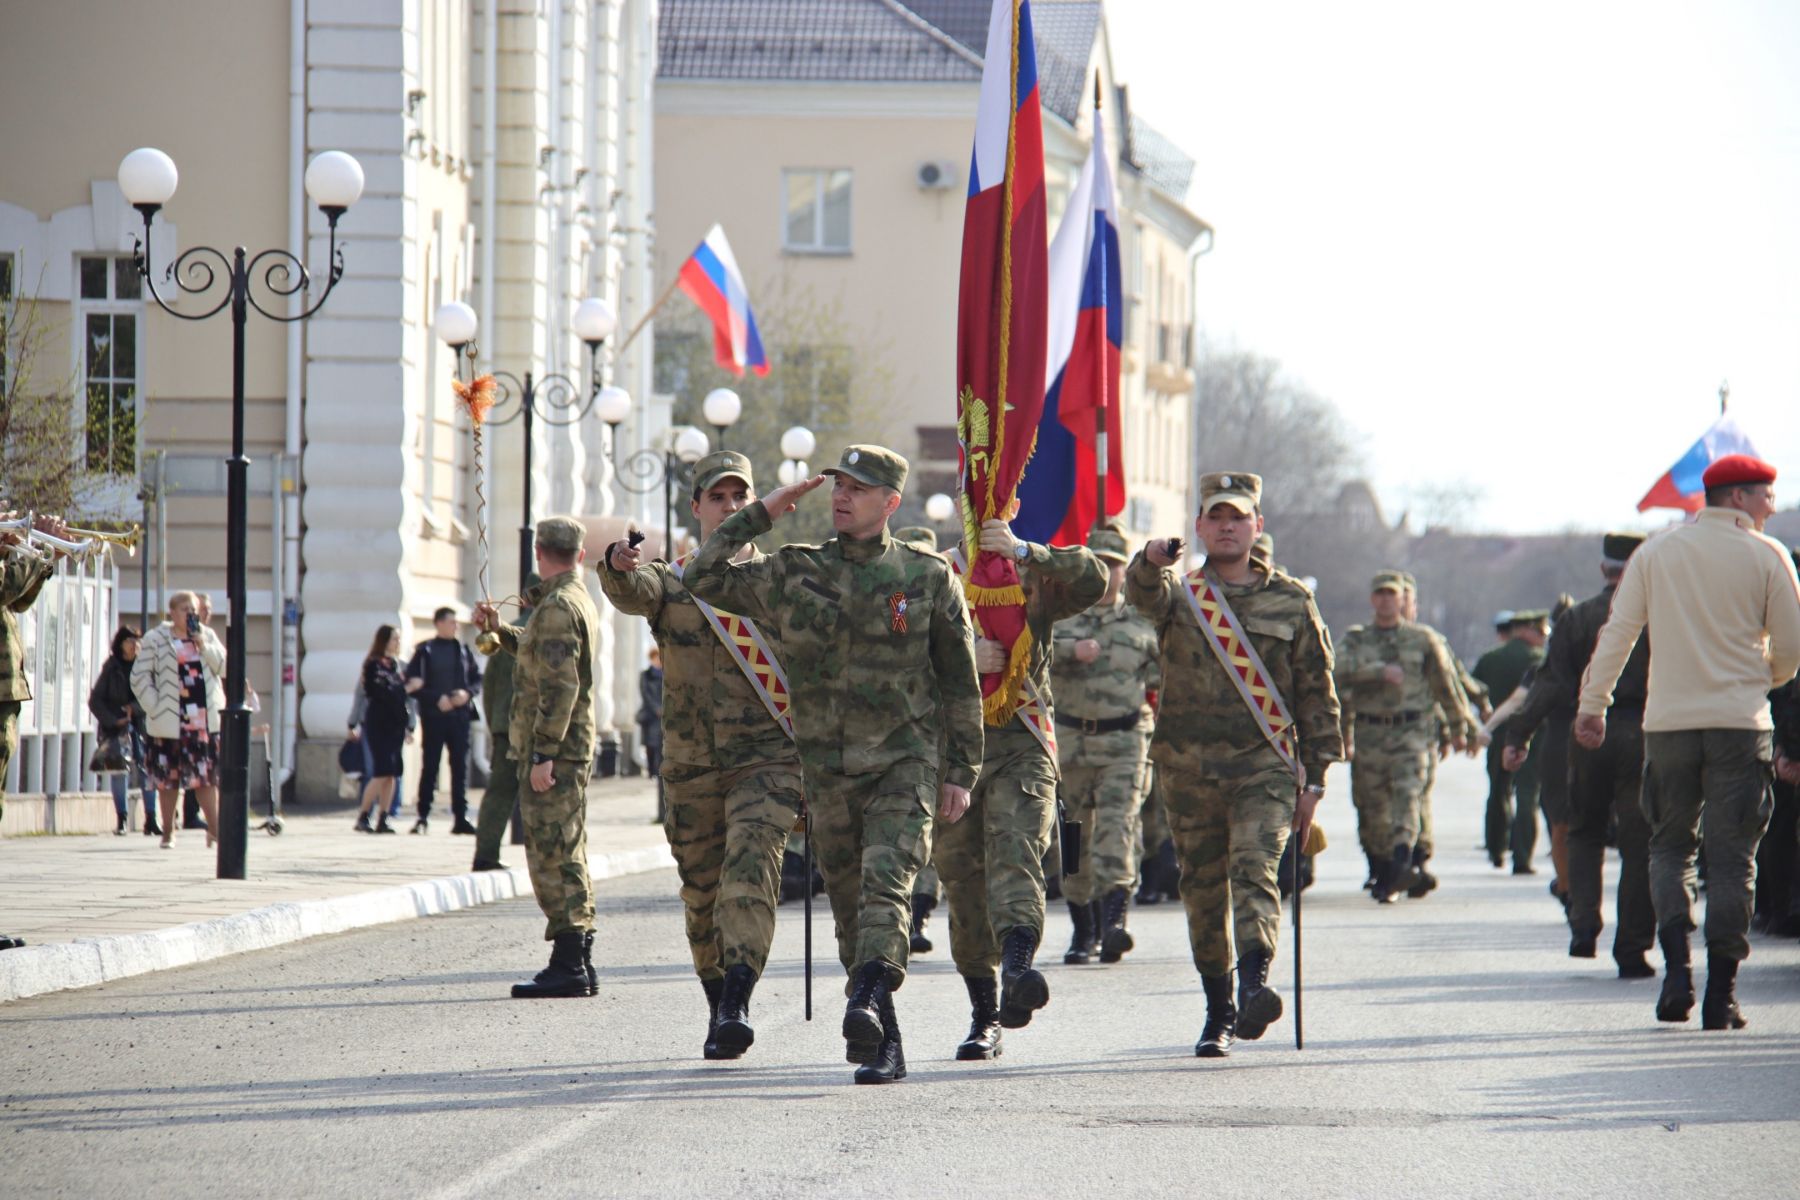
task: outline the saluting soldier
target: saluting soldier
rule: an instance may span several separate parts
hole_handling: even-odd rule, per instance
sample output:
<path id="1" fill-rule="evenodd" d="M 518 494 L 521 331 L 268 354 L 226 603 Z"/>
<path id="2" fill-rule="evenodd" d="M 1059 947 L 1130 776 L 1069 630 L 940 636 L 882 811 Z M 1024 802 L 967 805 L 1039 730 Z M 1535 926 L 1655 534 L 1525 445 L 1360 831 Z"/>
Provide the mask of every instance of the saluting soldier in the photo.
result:
<path id="1" fill-rule="evenodd" d="M 1000 1053 L 1001 1028 L 1023 1028 L 1049 1000 L 1048 983 L 1033 964 L 1045 918 L 1044 856 L 1050 844 L 1058 773 L 1050 667 L 1053 624 L 1091 607 L 1105 591 L 1106 576 L 1097 558 L 1084 547 L 1054 548 L 1017 539 L 1006 522 L 995 518 L 980 527 L 979 549 L 1015 559 L 1024 593 L 1031 647 L 1018 705 L 1004 724 L 985 729 L 982 769 L 966 819 L 938 830 L 934 860 L 949 900 L 951 953 L 971 999 L 970 1035 L 956 1048 L 958 1060 L 989 1059 Z M 1006 671 L 1009 649 L 995 640 L 976 638 L 976 666 L 982 674 Z"/>
<path id="2" fill-rule="evenodd" d="M 18 630 L 16 615 L 28 611 L 53 573 L 56 556 L 39 557 L 34 554 L 14 554 L 8 549 L 25 540 L 23 534 L 8 532 L 0 536 L 0 600 L 0 815 L 4 810 L 6 772 L 17 747 L 19 717 L 24 701 L 31 699 L 29 680 L 24 669 L 24 646 Z M 40 517 L 33 525 L 59 537 L 64 532 L 61 520 Z M 0 933 L 0 950 L 25 946 L 24 938 Z"/>
<path id="3" fill-rule="evenodd" d="M 641 550 L 622 540 L 608 547 L 600 574 L 603 593 L 619 611 L 647 618 L 664 659 L 663 778 L 667 792 L 665 832 L 678 866 L 691 956 L 710 1006 L 703 1055 L 710 1059 L 736 1059 L 755 1041 L 748 1003 L 767 960 L 774 933 L 783 850 L 803 806 L 800 764 L 787 713 L 787 690 L 777 650 L 750 619 L 719 610 L 693 595 L 683 582 L 687 561 L 643 563 Z M 703 540 L 755 499 L 751 462 L 741 453 L 720 450 L 698 462 L 690 508 Z M 735 561 L 753 564 L 764 556 L 747 544 Z"/>
<path id="4" fill-rule="evenodd" d="M 933 809 L 946 823 L 961 819 L 981 769 L 983 737 L 981 695 L 969 615 L 947 561 L 924 548 L 894 540 L 886 524 L 900 501 L 908 469 L 905 458 L 883 447 L 853 444 L 829 472 L 778 489 L 725 520 L 699 550 L 684 578 L 693 594 L 724 609 L 752 617 L 773 633 L 786 658 L 809 813 L 834 916 L 840 958 L 852 981 L 843 1026 L 847 1060 L 861 1064 L 855 1081 L 877 1085 L 904 1078 L 906 1070 L 893 996 L 904 981 L 909 950 L 908 911 L 915 875 L 930 857 Z M 833 477 L 832 514 L 837 536 L 818 546 L 790 545 L 752 562 L 733 562 L 738 552 L 827 479 Z"/>
<path id="5" fill-rule="evenodd" d="M 509 751 L 527 781 L 521 802 L 528 866 L 538 902 L 547 919 L 545 938 L 553 944 L 549 963 L 531 982 L 512 986 L 514 998 L 596 996 L 598 978 L 592 963 L 595 911 L 587 857 L 586 790 L 594 754 L 593 665 L 600 621 L 578 567 L 585 558 L 583 525 L 569 517 L 553 517 L 537 523 L 534 540 L 537 572 L 542 582 L 524 593 L 532 613 L 523 628 L 501 621 L 496 606 L 485 601 L 474 607 L 475 624 L 498 634 L 503 648 L 515 657 L 513 702 L 508 725 Z"/>
<path id="6" fill-rule="evenodd" d="M 1335 685 L 1353 716 L 1352 788 L 1359 819 L 1359 834 L 1369 865 L 1374 900 L 1387 904 L 1414 886 L 1422 833 L 1422 799 L 1439 735 L 1435 715 L 1441 709 L 1455 745 L 1465 745 L 1475 732 L 1450 654 L 1439 637 L 1403 617 L 1404 584 L 1399 571 L 1377 573 L 1371 586 L 1372 623 L 1350 629 L 1337 650 Z"/>
<path id="7" fill-rule="evenodd" d="M 1308 588 L 1294 577 L 1251 560 L 1251 544 L 1262 528 L 1260 477 L 1236 471 L 1201 475 L 1201 508 L 1194 527 L 1207 556 L 1204 567 L 1184 577 L 1173 572 L 1180 546 L 1174 539 L 1150 541 L 1132 562 L 1126 577 L 1129 600 L 1157 627 L 1162 657 L 1162 703 L 1150 753 L 1166 783 L 1169 817 L 1181 863 L 1181 887 L 1194 959 L 1206 994 L 1207 1016 L 1195 1055 L 1223 1058 L 1237 1037 L 1255 1041 L 1283 1012 L 1283 1003 L 1266 978 L 1277 945 L 1281 906 L 1276 871 L 1291 829 L 1303 834 L 1324 791 L 1326 769 L 1343 755 L 1330 640 Z M 1234 1006 L 1230 986 L 1234 940 L 1239 986 Z"/>
<path id="8" fill-rule="evenodd" d="M 1127 902 L 1137 871 L 1141 807 L 1160 802 L 1147 798 L 1148 694 L 1160 685 L 1160 664 L 1155 627 L 1125 602 L 1122 591 L 1129 554 L 1124 536 L 1116 528 L 1100 527 L 1089 533 L 1088 548 L 1108 569 L 1106 590 L 1092 608 L 1056 624 L 1051 680 L 1055 697 L 1061 779 L 1059 788 L 1067 818 L 1082 825 L 1080 869 L 1061 883 L 1074 930 L 1064 963 L 1118 962 L 1134 945 L 1126 924 Z"/>

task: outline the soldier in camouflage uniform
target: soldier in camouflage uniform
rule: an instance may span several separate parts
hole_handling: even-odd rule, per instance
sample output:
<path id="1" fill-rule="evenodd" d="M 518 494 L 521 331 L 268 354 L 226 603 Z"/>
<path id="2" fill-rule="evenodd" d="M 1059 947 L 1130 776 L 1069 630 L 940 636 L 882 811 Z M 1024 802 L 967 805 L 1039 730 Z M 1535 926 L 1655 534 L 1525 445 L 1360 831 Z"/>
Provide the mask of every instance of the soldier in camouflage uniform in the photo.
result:
<path id="1" fill-rule="evenodd" d="M 485 601 L 474 608 L 475 624 L 498 635 L 504 650 L 515 657 L 513 702 L 508 722 L 509 752 L 529 784 L 521 798 L 528 867 L 538 902 L 547 919 L 545 938 L 553 943 L 549 964 L 530 983 L 513 985 L 515 998 L 596 996 L 597 976 L 591 962 L 595 911 L 587 858 L 586 788 L 593 761 L 595 737 L 593 668 L 600 618 L 587 592 L 579 564 L 585 559 L 583 526 L 573 518 L 555 517 L 537 523 L 535 538 L 537 569 L 542 582 L 524 595 L 533 612 L 523 628 L 502 622 L 495 606 Z"/>
<path id="2" fill-rule="evenodd" d="M 1109 569 L 1107 589 L 1095 606 L 1056 625 L 1051 681 L 1056 700 L 1061 781 L 1059 789 L 1067 819 L 1082 824 L 1080 870 L 1062 881 L 1074 932 L 1064 963 L 1117 962 L 1133 945 L 1124 920 L 1138 860 L 1140 812 L 1146 801 L 1148 694 L 1161 683 L 1156 629 L 1125 602 L 1121 589 L 1129 556 L 1124 536 L 1115 528 L 1097 528 L 1088 536 L 1088 547 Z"/>
<path id="3" fill-rule="evenodd" d="M 1455 747 L 1455 731 L 1441 706 L 1433 705 L 1433 722 L 1437 735 L 1436 753 L 1428 759 L 1425 784 L 1420 803 L 1420 830 L 1413 856 L 1414 877 L 1407 893 L 1411 898 L 1422 898 L 1438 887 L 1438 881 L 1426 866 L 1434 852 L 1434 824 L 1432 800 L 1438 765 Z M 1476 681 L 1450 647 L 1448 639 L 1433 627 L 1418 622 L 1417 580 L 1409 572 L 1399 572 L 1403 585 L 1402 616 L 1432 635 L 1441 645 L 1445 655 L 1455 668 L 1466 706 L 1472 716 L 1484 721 L 1490 710 L 1484 686 Z M 1340 700 L 1346 705 L 1345 722 L 1353 720 L 1348 700 L 1340 691 Z M 1472 742 L 1464 747 L 1471 755 L 1477 751 Z M 1375 880 L 1371 877 L 1364 886 L 1372 890 Z"/>
<path id="4" fill-rule="evenodd" d="M 18 720 L 24 701 L 31 699 L 29 681 L 24 669 L 24 648 L 15 615 L 29 610 L 54 570 L 54 560 L 12 554 L 7 550 L 21 539 L 18 534 L 6 534 L 0 545 L 0 595 L 0 679 L 0 815 L 4 814 L 5 780 L 10 761 L 17 748 Z M 0 933 L 0 950 L 25 946 L 25 939 Z M 38 525 L 60 536 L 60 522 L 39 521 Z"/>
<path id="5" fill-rule="evenodd" d="M 843 1032 L 858 1083 L 885 1083 L 905 1077 L 905 1064 L 892 995 L 904 981 L 909 949 L 908 912 L 915 876 L 930 856 L 933 812 L 952 823 L 966 811 L 982 762 L 982 705 L 969 615 L 947 561 L 921 547 L 898 542 L 887 531 L 907 475 L 906 459 L 880 446 L 851 446 L 826 474 L 783 487 L 726 520 L 703 545 L 685 575 L 694 595 L 763 623 L 786 657 L 809 812 L 834 917 L 841 960 L 851 979 Z M 754 562 L 732 562 L 740 550 L 826 480 L 834 476 L 831 501 L 836 537 L 818 546 L 790 545 Z"/>
<path id="6" fill-rule="evenodd" d="M 927 863 L 919 872 L 915 880 L 911 901 L 910 952 L 916 954 L 931 952 L 934 948 L 928 932 L 929 918 L 941 899 L 941 881 L 935 865 Z M 896 530 L 893 535 L 896 540 L 926 547 L 936 552 L 938 548 L 938 538 L 934 529 L 923 526 L 911 526 Z"/>
<path id="7" fill-rule="evenodd" d="M 1414 863 L 1421 837 L 1422 798 L 1438 734 L 1434 714 L 1441 707 L 1455 743 L 1463 746 L 1476 734 L 1452 657 L 1436 634 L 1403 618 L 1404 583 L 1398 571 L 1378 573 L 1372 586 L 1373 623 L 1349 629 L 1338 649 L 1335 679 L 1354 727 L 1352 770 L 1353 798 L 1359 814 L 1359 835 L 1370 862 L 1374 899 L 1388 904 L 1417 883 Z"/>
<path id="8" fill-rule="evenodd" d="M 710 1004 L 704 1057 L 736 1059 L 755 1041 L 748 1004 L 773 942 L 783 850 L 803 807 L 800 764 L 795 745 L 682 582 L 683 565 L 658 561 L 640 564 L 641 551 L 621 540 L 608 547 L 600 574 L 602 591 L 618 610 L 647 618 L 665 660 L 662 775 L 667 789 L 666 835 L 677 863 L 691 957 Z M 755 500 L 751 462 L 741 453 L 720 450 L 698 462 L 690 508 L 705 542 L 723 521 Z M 764 556 L 749 545 L 737 561 L 754 564 Z"/>
<path id="9" fill-rule="evenodd" d="M 971 1000 L 971 1031 L 955 1052 L 959 1060 L 989 1059 L 1000 1053 L 1001 1028 L 1023 1028 L 1049 1000 L 1047 982 L 1033 964 L 1046 916 L 1043 859 L 1050 843 L 1055 810 L 1058 764 L 1045 738 L 1027 723 L 1029 713 L 1022 707 L 1002 725 L 985 728 L 983 763 L 967 819 L 937 829 L 934 859 L 948 897 L 952 954 Z M 1055 720 L 1049 677 L 1054 624 L 1090 608 L 1106 590 L 1106 575 L 1097 558 L 1084 547 L 1055 548 L 1018 540 L 1004 520 L 990 520 L 981 527 L 979 550 L 1012 557 L 1018 566 L 1032 642 L 1023 698 L 1041 705 L 1044 722 Z M 998 641 L 977 638 L 977 670 L 990 674 L 1006 671 L 1009 649 Z"/>
<path id="10" fill-rule="evenodd" d="M 514 688 L 515 658 L 502 648 L 493 654 L 484 673 L 481 696 L 482 716 L 490 735 L 489 775 L 478 813 L 476 839 L 472 871 L 506 869 L 500 858 L 500 848 L 510 819 L 519 805 L 519 775 L 517 763 L 512 759 L 507 735 Z M 527 592 L 538 585 L 541 581 L 534 572 L 525 579 Z M 530 610 L 526 609 L 520 613 L 522 622 L 529 619 Z"/>
<path id="11" fill-rule="evenodd" d="M 1248 641 L 1266 666 L 1269 686 L 1283 698 L 1295 723 L 1290 731 L 1299 772 L 1276 750 L 1200 626 L 1187 581 L 1171 570 L 1180 556 L 1174 540 L 1151 541 L 1136 557 L 1127 572 L 1128 597 L 1159 631 L 1163 698 L 1150 754 L 1166 780 L 1169 816 L 1181 862 L 1181 887 L 1193 954 L 1207 999 L 1207 1020 L 1194 1052 L 1200 1057 L 1224 1057 L 1236 1036 L 1255 1041 L 1282 1012 L 1281 999 L 1267 983 L 1267 970 L 1278 943 L 1281 902 L 1276 873 L 1290 830 L 1305 830 L 1324 791 L 1325 770 L 1342 756 L 1338 703 L 1333 685 L 1331 643 L 1308 588 L 1282 571 L 1262 569 L 1250 559 L 1251 542 L 1262 527 L 1259 476 L 1231 471 L 1200 476 L 1201 508 L 1194 528 L 1207 554 L 1204 577 L 1234 612 Z M 1239 980 L 1237 1003 L 1232 1002 L 1230 980 L 1234 940 Z"/>

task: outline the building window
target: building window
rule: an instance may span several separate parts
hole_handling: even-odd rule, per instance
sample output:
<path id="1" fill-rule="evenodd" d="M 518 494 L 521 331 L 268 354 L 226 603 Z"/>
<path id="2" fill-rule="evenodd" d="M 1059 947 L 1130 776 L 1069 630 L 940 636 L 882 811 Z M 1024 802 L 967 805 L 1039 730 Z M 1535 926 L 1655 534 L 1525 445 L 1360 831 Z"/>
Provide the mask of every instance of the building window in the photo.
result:
<path id="1" fill-rule="evenodd" d="M 851 171 L 847 169 L 817 170 L 788 169 L 783 172 L 783 250 L 798 253 L 846 254 L 851 250 Z"/>
<path id="2" fill-rule="evenodd" d="M 142 314 L 141 283 L 131 258 L 111 256 L 82 256 L 79 260 L 78 326 L 82 331 L 80 367 L 84 408 L 80 416 L 85 448 L 85 469 L 92 473 L 130 476 L 137 473 L 140 349 Z"/>

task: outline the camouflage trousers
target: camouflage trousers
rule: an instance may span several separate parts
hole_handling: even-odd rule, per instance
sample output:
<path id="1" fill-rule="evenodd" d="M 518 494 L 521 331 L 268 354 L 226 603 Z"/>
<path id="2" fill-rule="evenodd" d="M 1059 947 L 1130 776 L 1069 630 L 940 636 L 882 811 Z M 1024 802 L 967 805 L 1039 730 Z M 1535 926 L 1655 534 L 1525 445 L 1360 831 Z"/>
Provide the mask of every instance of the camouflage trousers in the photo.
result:
<path id="1" fill-rule="evenodd" d="M 1084 904 L 1119 887 L 1135 888 L 1140 852 L 1140 810 L 1146 806 L 1145 765 L 1140 758 L 1101 763 L 1085 763 L 1064 766 L 1059 789 L 1067 819 L 1082 824 L 1080 871 L 1062 878 L 1063 895 L 1072 903 Z"/>
<path id="2" fill-rule="evenodd" d="M 1010 931 L 1024 926 L 1042 935 L 1045 913 L 1045 885 L 1042 862 L 1050 841 L 1055 812 L 1055 770 L 1044 748 L 1035 745 L 986 759 L 967 812 L 955 824 L 936 824 L 934 860 L 948 899 L 952 956 L 960 973 L 969 978 L 993 978 L 999 970 L 1002 944 Z"/>
<path id="3" fill-rule="evenodd" d="M 806 770 L 804 784 L 817 862 L 830 900 L 841 962 L 850 976 L 871 960 L 885 962 L 902 983 L 908 961 L 911 899 L 917 874 L 930 859 L 933 815 L 938 793 L 938 764 L 907 758 L 881 771 L 849 776 Z"/>
<path id="4" fill-rule="evenodd" d="M 534 792 L 527 781 L 521 792 L 522 821 L 526 837 L 527 864 L 537 900 L 547 919 L 545 941 L 567 931 L 591 932 L 595 926 L 595 907 L 588 865 L 585 791 L 592 763 L 560 760 L 554 763 L 554 784 L 544 792 Z"/>
<path id="5" fill-rule="evenodd" d="M 22 701 L 0 701 L 0 817 L 4 814 L 5 782 L 10 762 L 17 748 L 18 734 L 18 719 L 22 709 Z"/>
<path id="6" fill-rule="evenodd" d="M 1166 776 L 1173 781 L 1167 792 L 1168 813 L 1181 873 L 1180 892 L 1186 913 L 1194 963 L 1202 976 L 1227 976 L 1235 960 L 1258 949 L 1273 957 L 1278 945 L 1281 908 L 1278 872 L 1297 801 L 1295 778 L 1283 768 L 1266 769 L 1242 778 L 1225 779 L 1202 776 L 1196 764 L 1175 763 Z"/>
<path id="7" fill-rule="evenodd" d="M 917 874 L 912 893 L 915 897 L 922 896 L 929 897 L 935 905 L 941 894 L 940 878 L 935 866 L 928 863 Z"/>
<path id="8" fill-rule="evenodd" d="M 1359 816 L 1359 839 L 1365 854 L 1378 858 L 1388 858 L 1397 844 L 1413 847 L 1422 841 L 1427 780 L 1434 766 L 1435 746 L 1432 728 L 1423 722 L 1389 727 L 1359 721 L 1355 728 L 1355 754 L 1351 765 L 1353 801 Z"/>
<path id="9" fill-rule="evenodd" d="M 1153 764 L 1146 764 L 1144 785 L 1140 792 L 1138 815 L 1134 828 L 1137 834 L 1140 859 L 1152 857 L 1172 836 L 1163 786 L 1161 782 L 1162 772 Z"/>
<path id="10" fill-rule="evenodd" d="M 726 770 L 664 760 L 661 768 L 668 801 L 663 828 L 677 863 L 689 946 L 696 973 L 703 980 L 721 978 L 729 967 L 747 964 L 760 978 L 773 940 L 784 850 L 801 810 L 801 773 L 796 761 L 766 763 Z"/>
<path id="11" fill-rule="evenodd" d="M 491 733 L 490 769 L 487 786 L 481 800 L 477 816 L 477 828 L 474 857 L 490 861 L 498 861 L 507 826 L 519 797 L 519 778 L 518 763 L 511 758 L 506 734 Z"/>
<path id="12" fill-rule="evenodd" d="M 1427 757 L 1424 785 L 1420 797 L 1419 833 L 1415 844 L 1420 853 L 1420 862 L 1431 858 L 1434 848 L 1433 796 L 1440 756 L 1439 743 L 1433 745 Z"/>

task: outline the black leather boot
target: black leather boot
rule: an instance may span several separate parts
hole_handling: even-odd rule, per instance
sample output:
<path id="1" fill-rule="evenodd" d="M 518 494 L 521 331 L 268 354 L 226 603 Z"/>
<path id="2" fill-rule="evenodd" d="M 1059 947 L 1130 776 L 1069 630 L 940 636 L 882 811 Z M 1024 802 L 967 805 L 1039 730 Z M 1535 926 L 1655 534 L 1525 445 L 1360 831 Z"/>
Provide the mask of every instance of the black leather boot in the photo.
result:
<path id="1" fill-rule="evenodd" d="M 1426 864 L 1430 856 L 1422 846 L 1414 846 L 1412 856 L 1413 879 L 1407 890 L 1407 895 L 1411 898 L 1418 899 L 1423 898 L 1438 887 L 1439 883 L 1436 877 L 1426 870 Z"/>
<path id="2" fill-rule="evenodd" d="M 1362 890 L 1369 891 L 1375 890 L 1382 876 L 1382 868 L 1381 861 L 1372 853 L 1365 850 L 1365 857 L 1367 865 L 1367 876 L 1362 886 Z"/>
<path id="3" fill-rule="evenodd" d="M 847 1061 L 862 1064 L 874 1063 L 883 1043 L 882 1003 L 890 986 L 888 965 L 878 960 L 864 964 L 855 977 L 842 1025 Z"/>
<path id="4" fill-rule="evenodd" d="M 1232 999 L 1230 975 L 1201 977 L 1207 1004 L 1207 1015 L 1201 1036 L 1195 1047 L 1195 1056 L 1203 1058 L 1222 1058 L 1228 1056 L 1234 1040 L 1238 1014 Z"/>
<path id="5" fill-rule="evenodd" d="M 597 971 L 593 964 L 592 957 L 592 950 L 596 934 L 592 931 L 584 931 L 582 937 L 582 964 L 588 987 L 587 995 L 594 996 L 598 993 L 598 982 Z"/>
<path id="6" fill-rule="evenodd" d="M 1405 843 L 1397 843 L 1389 860 L 1390 876 L 1385 882 L 1386 891 L 1391 895 L 1397 897 L 1408 892 L 1416 881 L 1416 874 L 1413 864 L 1413 848 Z"/>
<path id="7" fill-rule="evenodd" d="M 1016 927 L 1007 933 L 1003 949 L 1001 974 L 1002 990 L 998 1022 L 1004 1027 L 1015 1029 L 1029 1025 L 1034 1012 L 1047 1006 L 1049 991 L 1045 977 L 1032 965 L 1040 937 L 1039 932 L 1028 927 Z"/>
<path id="8" fill-rule="evenodd" d="M 1391 859 L 1372 858 L 1370 865 L 1371 876 L 1368 888 L 1374 901 L 1379 904 L 1393 903 L 1396 898 L 1388 886 L 1392 873 Z"/>
<path id="9" fill-rule="evenodd" d="M 1104 897 L 1100 936 L 1101 940 L 1100 962 L 1109 964 L 1119 962 L 1134 946 L 1134 941 L 1125 924 L 1129 893 L 1124 887 L 1116 887 Z"/>
<path id="10" fill-rule="evenodd" d="M 721 1060 L 736 1057 L 722 1051 L 716 1039 L 718 1012 L 723 984 L 723 978 L 701 979 L 708 1003 L 709 1015 L 706 1036 L 703 1046 L 703 1058 L 707 1060 Z"/>
<path id="11" fill-rule="evenodd" d="M 1266 982 L 1269 959 L 1267 952 L 1259 949 L 1240 957 L 1238 964 L 1238 993 L 1235 1035 L 1238 1039 L 1255 1041 L 1262 1036 L 1267 1027 L 1283 1015 L 1282 999 Z"/>
<path id="12" fill-rule="evenodd" d="M 992 978 L 974 978 L 965 976 L 964 980 L 970 997 L 972 1018 L 968 1037 L 957 1047 L 956 1059 L 960 1061 L 985 1060 L 1000 1056 L 1002 1035 L 997 998 L 997 982 Z"/>
<path id="13" fill-rule="evenodd" d="M 1655 978 L 1656 970 L 1648 961 L 1644 951 L 1634 951 L 1622 953 L 1615 951 L 1615 958 L 1618 968 L 1618 977 L 1623 979 Z"/>
<path id="14" fill-rule="evenodd" d="M 1063 959 L 1066 965 L 1085 965 L 1091 963 L 1097 951 L 1097 935 L 1091 904 L 1069 902 L 1068 907 L 1073 929 L 1072 939 Z"/>
<path id="15" fill-rule="evenodd" d="M 1165 898 L 1172 901 L 1179 901 L 1180 867 L 1176 855 L 1175 845 L 1172 838 L 1164 840 L 1157 850 L 1153 859 L 1159 879 L 1159 887 Z"/>
<path id="16" fill-rule="evenodd" d="M 757 980 L 755 972 L 747 964 L 737 964 L 728 969 L 725 975 L 717 1012 L 715 1036 L 720 1051 L 727 1057 L 737 1058 L 754 1043 L 754 1034 L 749 1015 L 749 1001 Z"/>
<path id="17" fill-rule="evenodd" d="M 1160 903 L 1163 898 L 1159 877 L 1154 856 L 1146 856 L 1140 859 L 1139 874 L 1140 882 L 1134 901 L 1140 906 L 1152 906 Z"/>
<path id="18" fill-rule="evenodd" d="M 528 983 L 513 985 L 511 995 L 515 998 L 567 998 L 592 996 L 583 958 L 583 931 L 571 930 L 556 935 L 553 941 L 549 964 Z"/>
<path id="19" fill-rule="evenodd" d="M 1734 995 L 1735 980 L 1739 963 L 1737 961 L 1717 954 L 1708 954 L 1708 974 L 1702 1008 L 1702 1027 L 1706 1030 L 1742 1029 L 1747 1027 L 1747 1021 L 1740 1011 Z"/>
<path id="20" fill-rule="evenodd" d="M 859 1067 L 853 1076 L 855 1084 L 886 1084 L 904 1079 L 907 1073 L 903 1050 L 891 993 L 884 987 L 881 991 L 879 1003 L 879 1016 L 883 1031 L 875 1056 L 865 1065 Z"/>
<path id="21" fill-rule="evenodd" d="M 911 897 L 912 917 L 910 931 L 910 949 L 912 953 L 929 953 L 933 948 L 933 944 L 925 931 L 929 916 L 936 906 L 937 900 L 933 895 L 916 893 Z"/>
<path id="22" fill-rule="evenodd" d="M 1685 1022 L 1690 1018 L 1695 999 L 1687 930 L 1670 925 L 1659 931 L 1658 937 L 1665 959 L 1665 978 L 1656 1007 L 1656 1016 L 1659 1021 L 1674 1023 Z"/>

